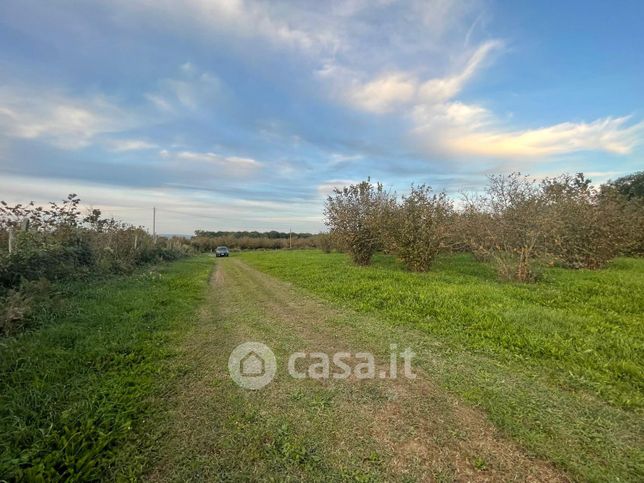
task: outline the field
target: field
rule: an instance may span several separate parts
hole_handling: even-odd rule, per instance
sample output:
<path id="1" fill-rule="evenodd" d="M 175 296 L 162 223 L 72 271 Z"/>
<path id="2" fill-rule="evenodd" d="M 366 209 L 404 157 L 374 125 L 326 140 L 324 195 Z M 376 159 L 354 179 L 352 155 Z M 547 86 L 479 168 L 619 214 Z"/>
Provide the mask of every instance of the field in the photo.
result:
<path id="1" fill-rule="evenodd" d="M 477 406 L 484 408 L 494 422 L 533 451 L 561 464 L 582 479 L 634 474 L 642 471 L 641 420 L 644 374 L 644 261 L 640 259 L 620 259 L 600 271 L 549 269 L 540 283 L 527 285 L 499 282 L 492 267 L 477 262 L 467 254 L 440 258 L 434 271 L 427 274 L 408 273 L 389 256 L 379 256 L 372 267 L 355 267 L 343 254 L 328 254 L 312 251 L 289 252 L 245 253 L 242 258 L 254 267 L 292 283 L 344 307 L 379 317 L 391 327 L 413 329 L 406 340 L 415 348 L 424 347 L 424 355 L 419 362 L 446 387 Z"/>
<path id="2" fill-rule="evenodd" d="M 620 258 L 601 271 L 547 269 L 539 283 L 527 285 L 499 281 L 493 268 L 464 255 L 442 256 L 430 274 L 407 273 L 391 256 L 378 255 L 371 267 L 354 267 L 344 254 L 304 251 L 245 252 L 224 260 L 200 256 L 85 285 L 63 285 L 63 306 L 42 315 L 39 327 L 0 344 L 0 429 L 3 435 L 0 460 L 0 478 L 39 477 L 215 481 L 223 480 L 496 481 L 502 480 L 577 481 L 641 481 L 644 471 L 642 440 L 642 331 L 644 260 Z M 282 368 L 292 352 L 372 351 L 379 366 L 388 360 L 390 343 L 414 349 L 416 380 L 294 380 Z M 228 356 L 233 348 L 244 341 L 262 341 L 273 350 L 280 366 L 275 380 L 260 391 L 239 388 L 228 375 Z"/>
<path id="3" fill-rule="evenodd" d="M 2 340 L 0 344 L 0 461 L 0 479 L 76 479 L 87 480 L 119 475 L 123 477 L 140 474 L 158 435 L 148 420 L 159 414 L 158 400 L 169 382 L 182 371 L 174 358 L 179 342 L 194 319 L 196 308 L 204 298 L 207 277 L 212 267 L 209 257 L 200 257 L 141 271 L 130 277 L 119 277 L 89 284 L 70 284 L 58 287 L 63 297 L 63 304 L 53 313 L 41 314 L 41 328 L 17 337 Z"/>

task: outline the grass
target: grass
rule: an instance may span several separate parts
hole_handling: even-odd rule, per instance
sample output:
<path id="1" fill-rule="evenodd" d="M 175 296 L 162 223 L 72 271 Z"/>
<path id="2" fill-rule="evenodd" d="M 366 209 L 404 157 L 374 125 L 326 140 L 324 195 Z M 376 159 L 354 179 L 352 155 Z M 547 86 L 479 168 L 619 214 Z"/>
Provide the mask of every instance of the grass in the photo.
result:
<path id="1" fill-rule="evenodd" d="M 535 284 L 516 284 L 498 281 L 492 267 L 477 262 L 467 254 L 440 258 L 431 273 L 417 274 L 406 272 L 391 256 L 377 256 L 372 267 L 354 267 L 343 254 L 326 254 L 314 251 L 244 253 L 243 258 L 254 266 L 343 305 L 361 311 L 378 313 L 394 324 L 413 326 L 452 344 L 546 371 L 557 384 L 590 391 L 613 405 L 625 408 L 641 408 L 644 402 L 644 259 L 620 259 L 606 269 L 597 271 L 549 269 L 543 281 Z"/>
<path id="2" fill-rule="evenodd" d="M 642 419 L 642 311 L 643 260 L 620 259 L 600 272 L 547 269 L 541 282 L 528 286 L 499 282 L 492 268 L 461 255 L 441 258 L 430 274 L 407 273 L 392 257 L 378 256 L 370 268 L 353 267 L 344 255 L 305 251 L 243 253 L 217 262 L 218 268 L 209 291 L 205 284 L 213 265 L 212 257 L 197 257 L 102 281 L 59 287 L 65 294 L 63 306 L 43 316 L 36 329 L 0 343 L 0 480 L 228 480 L 334 480 L 389 481 L 515 480 L 642 481 L 644 474 Z M 390 342 L 415 349 L 418 379 L 329 382 L 293 379 L 284 372 L 285 361 L 293 351 L 371 351 L 380 362 L 387 361 Z M 273 349 L 280 365 L 276 379 L 261 391 L 245 391 L 231 382 L 226 365 L 229 353 L 238 343 L 250 340 L 263 341 Z M 285 279 L 280 281 L 251 267 Z"/>
<path id="3" fill-rule="evenodd" d="M 94 479 L 131 479 L 142 473 L 154 454 L 154 441 L 162 425 L 154 423 L 162 413 L 159 395 L 183 369 L 175 361 L 177 341 L 181 340 L 205 294 L 206 281 L 213 264 L 209 257 L 197 257 L 139 271 L 133 276 L 117 277 L 84 285 L 79 283 L 58 288 L 65 294 L 62 306 L 56 312 L 43 315 L 37 329 L 15 337 L 0 340 L 0 467 L 0 478 L 9 480 Z"/>
<path id="4" fill-rule="evenodd" d="M 198 326 L 186 340 L 182 351 L 189 369 L 177 384 L 171 416 L 173 429 L 162 443 L 160 465 L 146 476 L 154 481 L 423 481 L 430 479 L 438 481 L 566 481 L 549 462 L 529 456 L 496 430 L 477 409 L 466 406 L 424 377 L 418 379 L 321 381 L 291 378 L 285 369 L 289 355 L 297 351 L 320 351 L 331 354 L 340 350 L 372 350 L 378 362 L 388 361 L 390 334 L 381 320 L 342 309 L 246 266 L 236 256 L 218 261 L 210 298 L 201 311 Z M 259 392 L 239 388 L 228 375 L 227 358 L 236 344 L 251 340 L 264 342 L 273 350 L 279 367 L 275 379 Z"/>
<path id="5" fill-rule="evenodd" d="M 578 481 L 641 481 L 644 475 L 644 456 L 641 412 L 642 392 L 642 289 L 644 285 L 644 260 L 621 259 L 601 271 L 571 271 L 548 268 L 541 282 L 531 285 L 517 285 L 498 281 L 492 268 L 463 255 L 441 258 L 430 274 L 407 273 L 392 257 L 378 256 L 370 268 L 353 267 L 344 255 L 308 251 L 243 253 L 242 259 L 253 266 L 294 284 L 298 289 L 317 294 L 335 304 L 362 312 L 380 322 L 351 327 L 364 343 L 381 344 L 383 351 L 391 340 L 411 345 L 418 354 L 417 362 L 426 374 L 451 392 L 484 410 L 493 423 L 534 455 L 548 459 Z"/>

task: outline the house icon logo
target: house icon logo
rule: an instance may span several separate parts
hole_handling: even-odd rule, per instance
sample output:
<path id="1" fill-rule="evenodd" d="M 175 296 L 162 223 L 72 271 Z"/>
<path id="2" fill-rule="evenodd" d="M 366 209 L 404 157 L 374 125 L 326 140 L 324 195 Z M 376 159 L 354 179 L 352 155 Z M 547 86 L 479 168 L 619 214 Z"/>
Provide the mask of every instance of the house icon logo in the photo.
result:
<path id="1" fill-rule="evenodd" d="M 276 372 L 276 360 L 274 355 L 270 348 L 264 344 L 259 342 L 247 342 L 239 345 L 233 350 L 229 358 L 228 365 L 230 376 L 239 386 L 247 389 L 256 390 L 262 388 L 271 382 Z"/>
<path id="2" fill-rule="evenodd" d="M 254 377 L 263 376 L 265 373 L 265 363 L 264 359 L 255 352 L 251 351 L 243 357 L 240 361 L 240 374 L 245 377 L 247 376 Z"/>

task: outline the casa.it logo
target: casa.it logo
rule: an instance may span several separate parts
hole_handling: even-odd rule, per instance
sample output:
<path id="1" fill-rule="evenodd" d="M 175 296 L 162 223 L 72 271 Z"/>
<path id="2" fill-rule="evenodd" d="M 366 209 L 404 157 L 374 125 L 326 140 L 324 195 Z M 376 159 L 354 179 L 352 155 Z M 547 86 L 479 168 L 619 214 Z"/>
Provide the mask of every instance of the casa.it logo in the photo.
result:
<path id="1" fill-rule="evenodd" d="M 416 355 L 409 347 L 399 353 L 397 344 L 390 344 L 390 354 L 388 367 L 382 365 L 377 366 L 375 356 L 369 352 L 358 352 L 354 354 L 347 352 L 338 352 L 331 354 L 320 352 L 294 352 L 288 357 L 287 372 L 293 379 L 334 379 L 338 380 L 351 378 L 360 379 L 398 379 L 400 372 L 406 379 L 415 379 L 416 375 L 412 369 L 412 359 Z M 228 365 L 230 376 L 240 387 L 253 390 L 261 389 L 271 382 L 276 374 L 277 368 L 275 355 L 268 346 L 259 342 L 246 342 L 237 346 L 232 352 L 229 358 Z"/>
<path id="2" fill-rule="evenodd" d="M 277 367 L 275 356 L 269 347 L 259 342 L 246 342 L 237 346 L 230 355 L 228 363 L 229 372 L 233 380 L 241 387 L 246 389 L 257 390 L 262 388 L 271 382 L 275 375 Z"/>

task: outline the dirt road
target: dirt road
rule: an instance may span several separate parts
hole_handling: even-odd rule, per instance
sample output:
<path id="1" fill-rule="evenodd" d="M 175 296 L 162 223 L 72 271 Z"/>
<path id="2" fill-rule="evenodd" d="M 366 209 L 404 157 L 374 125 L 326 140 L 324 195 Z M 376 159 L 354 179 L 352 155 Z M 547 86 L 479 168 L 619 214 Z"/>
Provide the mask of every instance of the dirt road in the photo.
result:
<path id="1" fill-rule="evenodd" d="M 378 370 L 389 367 L 389 342 L 396 343 L 399 348 L 414 347 L 413 332 L 392 329 L 381 321 L 338 308 L 247 266 L 237 258 L 217 260 L 207 304 L 202 308 L 199 324 L 190 334 L 182 351 L 186 374 L 171 397 L 173 407 L 169 432 L 160 443 L 159 465 L 148 476 L 154 480 L 255 480 L 259 479 L 292 480 L 501 481 L 561 481 L 567 478 L 550 464 L 531 457 L 497 431 L 481 412 L 464 404 L 434 384 L 431 375 L 414 368 L 417 378 L 318 380 L 292 378 L 287 371 L 288 356 L 295 352 L 374 352 Z M 253 391 L 237 387 L 228 374 L 228 357 L 240 342 L 260 341 L 272 348 L 277 360 L 277 377 L 261 390 Z"/>

